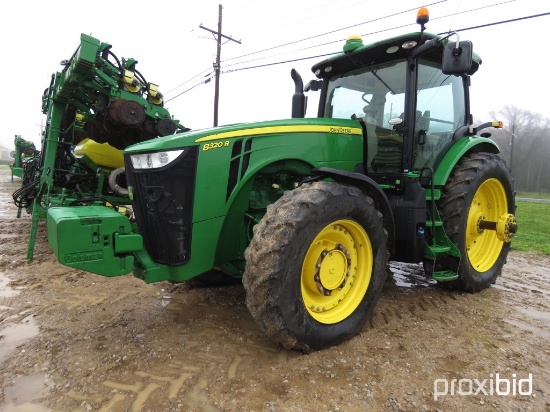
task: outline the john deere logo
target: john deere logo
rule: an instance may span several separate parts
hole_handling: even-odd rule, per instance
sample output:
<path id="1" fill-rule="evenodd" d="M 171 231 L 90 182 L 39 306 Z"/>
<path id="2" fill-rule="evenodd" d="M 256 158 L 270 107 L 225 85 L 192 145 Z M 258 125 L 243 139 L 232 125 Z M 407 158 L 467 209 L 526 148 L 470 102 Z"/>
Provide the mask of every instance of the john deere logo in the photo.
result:
<path id="1" fill-rule="evenodd" d="M 330 127 L 329 132 L 329 133 L 344 134 L 352 134 L 352 130 L 351 128 L 339 127 Z"/>

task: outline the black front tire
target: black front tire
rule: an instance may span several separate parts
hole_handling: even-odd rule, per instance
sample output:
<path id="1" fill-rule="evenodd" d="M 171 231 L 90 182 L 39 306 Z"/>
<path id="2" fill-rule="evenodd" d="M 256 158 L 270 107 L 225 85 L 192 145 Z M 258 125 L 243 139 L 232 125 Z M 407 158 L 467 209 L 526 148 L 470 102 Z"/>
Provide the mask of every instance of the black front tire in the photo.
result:
<path id="1" fill-rule="evenodd" d="M 317 182 L 287 192 L 276 202 L 270 206 L 261 222 L 254 227 L 254 236 L 245 253 L 246 265 L 243 281 L 246 292 L 246 304 L 252 315 L 263 332 L 286 348 L 308 352 L 340 343 L 358 333 L 371 316 L 385 281 L 388 255 L 386 243 L 387 237 L 382 221 L 382 215 L 375 209 L 372 199 L 355 187 L 331 182 Z M 313 279 L 317 276 L 322 278 L 318 281 Z M 318 289 L 311 287 L 314 283 Z"/>

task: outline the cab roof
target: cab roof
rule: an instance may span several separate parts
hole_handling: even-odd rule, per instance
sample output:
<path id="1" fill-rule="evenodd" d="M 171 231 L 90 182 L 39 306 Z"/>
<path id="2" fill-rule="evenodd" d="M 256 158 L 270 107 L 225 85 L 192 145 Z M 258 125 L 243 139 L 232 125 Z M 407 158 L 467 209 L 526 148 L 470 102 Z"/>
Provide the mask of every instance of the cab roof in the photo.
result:
<path id="1" fill-rule="evenodd" d="M 406 59 L 408 55 L 415 47 L 407 49 L 402 46 L 413 41 L 419 43 L 421 36 L 421 32 L 415 32 L 377 41 L 363 46 L 362 41 L 357 37 L 350 37 L 344 47 L 345 51 L 351 41 L 357 43 L 346 51 L 326 59 L 314 65 L 312 68 L 313 73 L 319 78 L 331 77 L 334 75 L 348 72 L 364 66 L 376 65 L 398 60 Z M 422 56 L 422 57 L 435 62 L 441 63 L 443 47 L 437 49 Z M 439 35 L 425 32 L 422 35 L 422 42 L 432 39 L 441 39 L 442 45 L 446 45 L 449 41 L 453 41 Z M 481 58 L 474 52 L 472 62 L 472 68 L 467 74 L 472 75 L 477 71 L 481 62 Z"/>

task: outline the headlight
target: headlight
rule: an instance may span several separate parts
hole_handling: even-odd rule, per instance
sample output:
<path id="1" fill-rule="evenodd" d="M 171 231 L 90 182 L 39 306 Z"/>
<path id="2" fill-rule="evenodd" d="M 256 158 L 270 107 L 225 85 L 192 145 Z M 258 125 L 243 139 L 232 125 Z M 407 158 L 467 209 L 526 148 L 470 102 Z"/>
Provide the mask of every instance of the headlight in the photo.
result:
<path id="1" fill-rule="evenodd" d="M 134 169 L 151 169 L 158 168 L 166 166 L 176 159 L 186 149 L 181 149 L 179 150 L 168 151 L 140 154 L 130 155 L 131 162 Z"/>

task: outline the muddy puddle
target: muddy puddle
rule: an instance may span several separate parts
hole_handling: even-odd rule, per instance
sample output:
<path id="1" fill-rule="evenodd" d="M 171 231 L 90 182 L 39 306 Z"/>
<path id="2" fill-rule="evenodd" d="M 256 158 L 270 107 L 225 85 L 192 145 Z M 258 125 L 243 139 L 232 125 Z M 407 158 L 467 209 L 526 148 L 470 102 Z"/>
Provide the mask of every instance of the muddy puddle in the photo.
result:
<path id="1" fill-rule="evenodd" d="M 2 273 L 0 271 L 0 299 L 3 299 L 15 296 L 20 292 L 10 287 L 9 288 L 10 279 Z M 2 307 L 0 307 L 0 312 L 2 309 Z"/>
<path id="2" fill-rule="evenodd" d="M 38 335 L 38 327 L 34 315 L 28 315 L 16 323 L 17 316 L 14 320 L 10 317 L 4 320 L 2 327 L 0 329 L 0 363 L 15 350 L 24 343 Z M 25 353 L 25 349 L 22 349 L 22 353 Z"/>
<path id="3" fill-rule="evenodd" d="M 419 288 L 432 286 L 436 286 L 437 282 L 426 277 L 422 265 L 408 264 L 397 262 L 390 262 L 389 267 L 390 273 L 388 274 L 390 277 L 390 281 L 398 287 L 411 288 Z"/>
<path id="4" fill-rule="evenodd" d="M 11 315 L 12 309 L 10 306 L 2 305 L 0 308 L 0 364 L 15 350 L 24 343 L 38 335 L 38 328 L 35 316 L 30 310 L 25 310 Z M 0 272 L 0 302 L 9 303 L 20 293 L 20 290 L 15 290 L 8 285 L 12 281 Z"/>
<path id="5" fill-rule="evenodd" d="M 21 355 L 25 357 L 26 349 L 21 349 L 24 344 L 37 336 L 39 331 L 35 315 L 26 310 L 11 315 L 12 308 L 4 305 L 0 307 L 0 366 L 14 351 L 20 351 Z M 39 412 L 48 410 L 43 406 L 32 403 L 44 397 L 49 393 L 46 374 L 25 376 L 15 378 L 10 385 L 4 386 L 3 391 L 4 402 L 0 409 L 6 412 L 15 411 Z M 10 279 L 0 272 L 0 301 L 12 300 L 21 292 L 10 287 Z M 4 377 L 10 377 L 9 372 L 4 372 Z"/>
<path id="6" fill-rule="evenodd" d="M 49 394 L 51 383 L 49 377 L 43 374 L 37 374 L 39 375 L 24 376 L 14 379 L 11 385 L 4 388 L 4 412 L 43 412 L 47 411 L 46 406 L 35 403 Z"/>

